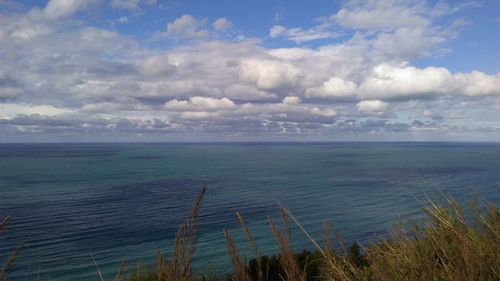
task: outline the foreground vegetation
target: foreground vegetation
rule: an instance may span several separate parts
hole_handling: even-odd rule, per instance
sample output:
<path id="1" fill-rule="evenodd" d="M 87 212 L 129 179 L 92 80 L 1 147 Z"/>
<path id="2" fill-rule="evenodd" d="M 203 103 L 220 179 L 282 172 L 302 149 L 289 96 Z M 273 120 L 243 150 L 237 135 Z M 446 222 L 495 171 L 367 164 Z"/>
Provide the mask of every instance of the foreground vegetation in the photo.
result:
<path id="1" fill-rule="evenodd" d="M 189 218 L 179 227 L 171 255 L 167 256 L 159 252 L 157 265 L 151 268 L 137 267 L 132 273 L 124 274 L 124 264 L 119 268 L 115 281 L 224 281 L 228 280 L 243 281 L 307 281 L 320 280 L 329 281 L 424 280 L 441 280 L 445 281 L 468 280 L 500 280 L 500 209 L 492 203 L 480 208 L 477 200 L 473 200 L 467 212 L 453 199 L 448 199 L 446 208 L 429 200 L 427 207 L 423 208 L 426 219 L 424 223 L 401 222 L 393 229 L 391 238 L 377 241 L 363 249 L 356 243 L 348 247 L 328 223 L 324 225 L 324 240 L 321 247 L 302 227 L 289 210 L 280 206 L 281 213 L 280 224 L 273 218 L 269 216 L 269 224 L 280 250 L 277 256 L 261 256 L 251 231 L 240 214 L 236 214 L 246 236 L 254 257 L 248 262 L 240 254 L 232 237 L 228 230 L 224 231 L 232 263 L 233 273 L 228 275 L 206 274 L 195 274 L 191 264 L 197 243 L 197 226 L 198 214 L 207 188 L 203 188 L 196 201 Z M 310 239 L 317 251 L 295 253 L 290 236 L 290 223 L 295 223 Z M 7 281 L 8 272 L 19 252 L 18 248 L 7 261 L 0 273 L 0 281 Z M 4 227 L 8 220 L 4 220 L 0 225 L 0 231 Z M 104 281 L 99 271 L 97 266 L 99 278 Z"/>

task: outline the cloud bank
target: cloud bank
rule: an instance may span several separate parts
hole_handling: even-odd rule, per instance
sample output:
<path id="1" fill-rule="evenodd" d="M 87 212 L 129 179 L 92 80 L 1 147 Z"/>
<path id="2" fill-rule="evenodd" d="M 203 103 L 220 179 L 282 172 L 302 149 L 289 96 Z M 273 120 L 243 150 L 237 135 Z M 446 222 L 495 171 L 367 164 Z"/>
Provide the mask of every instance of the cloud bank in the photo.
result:
<path id="1" fill-rule="evenodd" d="M 145 140 L 166 141 L 189 140 L 322 140 L 445 139 L 449 140 L 499 138 L 500 96 L 500 73 L 490 74 L 481 71 L 455 72 L 440 66 L 416 66 L 412 61 L 441 54 L 449 42 L 458 36 L 466 24 L 453 16 L 461 6 L 452 7 L 442 2 L 434 5 L 420 1 L 347 1 L 336 13 L 317 19 L 313 28 L 272 25 L 266 38 L 246 37 L 228 17 L 209 19 L 184 14 L 164 25 L 164 30 L 151 30 L 152 38 L 139 40 L 110 28 L 92 26 L 80 17 L 104 3 L 99 1 L 50 0 L 45 7 L 4 14 L 0 19 L 0 141 L 32 140 L 35 135 L 41 140 Z M 106 5 L 117 10 L 138 11 L 146 5 L 156 5 L 156 1 L 111 1 Z M 274 40 L 290 41 L 294 47 L 269 47 Z M 153 48 L 156 39 L 168 44 Z M 323 40 L 312 47 L 309 42 Z"/>

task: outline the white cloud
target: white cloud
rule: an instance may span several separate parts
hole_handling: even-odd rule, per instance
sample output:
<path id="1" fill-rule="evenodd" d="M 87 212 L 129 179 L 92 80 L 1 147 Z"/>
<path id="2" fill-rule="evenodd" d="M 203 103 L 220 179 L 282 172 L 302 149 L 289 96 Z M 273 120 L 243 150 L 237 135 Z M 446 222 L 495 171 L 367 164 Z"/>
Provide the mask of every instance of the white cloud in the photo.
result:
<path id="1" fill-rule="evenodd" d="M 341 78 L 337 77 L 333 77 L 326 81 L 319 87 L 314 88 L 310 88 L 306 90 L 306 97 L 320 97 L 341 98 L 352 97 L 356 95 L 357 91 L 357 87 L 355 83 L 351 81 L 347 81 Z"/>
<path id="2" fill-rule="evenodd" d="M 272 38 L 276 38 L 282 34 L 287 31 L 286 27 L 279 25 L 275 25 L 270 29 L 269 34 L 269 36 Z"/>
<path id="3" fill-rule="evenodd" d="M 140 0 L 113 0 L 111 1 L 111 5 L 113 8 L 124 9 L 133 10 L 137 10 L 139 7 Z"/>
<path id="4" fill-rule="evenodd" d="M 190 120 L 197 120 L 214 119 L 221 116 L 220 115 L 218 112 L 214 112 L 194 111 L 185 111 L 187 112 L 182 112 L 180 116 L 181 119 Z"/>
<path id="5" fill-rule="evenodd" d="M 236 106 L 234 102 L 227 98 L 222 98 L 220 99 L 208 97 L 192 97 L 188 100 L 179 100 L 181 101 L 175 99 L 165 103 L 165 108 L 170 110 L 179 111 L 216 111 L 221 110 L 234 109 Z"/>
<path id="6" fill-rule="evenodd" d="M 418 68 L 407 65 L 396 65 L 382 64 L 373 68 L 373 71 L 367 76 L 359 87 L 360 95 L 364 97 L 390 98 L 419 97 L 443 95 L 455 95 L 459 94 L 463 95 L 474 96 L 500 94 L 500 75 L 491 76 L 478 71 L 474 71 L 470 73 L 463 73 L 453 74 L 445 68 L 428 67 L 424 68 Z"/>
<path id="7" fill-rule="evenodd" d="M 380 100 L 364 100 L 359 102 L 358 102 L 356 106 L 358 110 L 358 111 L 365 112 L 381 112 L 385 111 L 388 107 L 388 103 Z"/>
<path id="8" fill-rule="evenodd" d="M 97 2 L 97 0 L 50 0 L 42 11 L 44 17 L 51 20 L 55 20 L 68 17 L 70 16 L 79 10 Z"/>
<path id="9" fill-rule="evenodd" d="M 202 29 L 199 21 L 192 16 L 187 14 L 185 14 L 180 17 L 176 19 L 172 22 L 167 24 L 166 32 L 168 36 L 184 38 L 190 39 L 194 39 L 205 38 L 209 36 L 208 30 Z"/>
<path id="10" fill-rule="evenodd" d="M 246 103 L 240 106 L 238 110 L 232 111 L 233 116 L 238 116 L 248 118 L 255 118 L 267 120 L 271 119 L 282 122 L 320 122 L 330 123 L 334 121 L 333 117 L 337 116 L 338 112 L 334 109 L 329 107 L 320 107 L 308 104 L 302 104 L 301 98 L 294 96 L 287 96 L 279 103 L 268 103 L 264 104 L 250 103 Z"/>
<path id="11" fill-rule="evenodd" d="M 284 104 L 293 105 L 297 105 L 301 103 L 301 101 L 300 97 L 294 96 L 288 96 L 284 98 L 282 102 Z"/>
<path id="12" fill-rule="evenodd" d="M 114 112 L 115 114 L 122 111 L 136 111 L 140 112 L 149 111 L 153 109 L 148 106 L 142 104 L 138 104 L 136 100 L 129 98 L 123 98 L 118 100 L 118 102 L 102 102 L 85 104 L 80 110 L 84 112 L 95 113 L 107 113 Z"/>
<path id="13" fill-rule="evenodd" d="M 456 75 L 454 80 L 466 96 L 478 96 L 491 95 L 495 94 L 500 95 L 500 72 L 495 76 L 488 75 L 484 73 L 478 71 L 474 71 L 470 73 L 461 73 Z"/>
<path id="14" fill-rule="evenodd" d="M 395 58 L 403 59 L 420 57 L 429 56 L 433 47 L 444 42 L 445 38 L 437 34 L 430 33 L 424 29 L 416 27 L 418 28 L 399 28 L 391 33 L 380 33 L 373 42 L 374 53 L 389 59 L 397 59 Z"/>
<path id="15" fill-rule="evenodd" d="M 19 104 L 13 103 L 0 103 L 0 118 L 12 118 L 18 115 L 30 115 L 35 114 L 47 116 L 54 116 L 66 113 L 71 113 L 75 110 L 67 108 L 56 107 L 52 105 L 40 105 L 23 103 Z"/>
<path id="16" fill-rule="evenodd" d="M 143 60 L 139 65 L 139 67 L 142 73 L 147 76 L 157 76 L 161 75 L 163 76 L 171 74 L 175 70 L 175 66 L 169 62 L 168 55 L 156 55 L 154 56 L 150 56 Z"/>
<path id="17" fill-rule="evenodd" d="M 376 29 L 399 28 L 404 27 L 409 28 L 425 26 L 429 24 L 429 20 L 424 17 L 423 13 L 425 12 L 423 2 L 417 1 L 378 0 L 370 1 L 361 1 L 355 0 L 349 2 L 346 6 L 338 11 L 335 16 L 336 21 L 340 24 L 345 27 L 356 29 Z"/>
<path id="18" fill-rule="evenodd" d="M 324 25 L 320 25 L 309 29 L 297 28 L 287 28 L 283 26 L 279 25 L 274 25 L 270 30 L 268 35 L 272 38 L 283 38 L 287 40 L 293 41 L 296 43 L 302 43 L 322 39 L 334 38 L 339 36 L 339 33 L 334 32 L 329 30 L 329 26 Z"/>
<path id="19" fill-rule="evenodd" d="M 220 31 L 225 31 L 231 28 L 232 28 L 233 25 L 231 21 L 230 21 L 226 18 L 220 18 L 215 21 L 214 20 L 213 26 L 215 30 Z"/>
<path id="20" fill-rule="evenodd" d="M 359 90 L 363 97 L 392 98 L 434 95 L 441 93 L 448 93 L 452 82 L 452 75 L 447 69 L 443 68 L 429 67 L 422 69 L 406 65 L 402 65 L 398 66 L 386 64 L 382 64 L 374 67 L 372 71 L 359 86 Z"/>
<path id="21" fill-rule="evenodd" d="M 268 53 L 273 56 L 281 59 L 290 60 L 295 60 L 309 57 L 314 54 L 314 51 L 310 49 L 302 48 L 279 48 L 275 49 L 271 49 Z"/>
<path id="22" fill-rule="evenodd" d="M 294 86 L 298 82 L 300 75 L 300 70 L 291 64 L 276 60 L 259 60 L 251 59 L 249 60 L 244 60 L 240 66 L 240 78 L 245 81 L 254 82 L 258 88 L 266 90 L 277 90 L 281 88 Z"/>
<path id="23" fill-rule="evenodd" d="M 136 12 L 140 10 L 140 8 L 141 4 L 146 5 L 152 6 L 157 4 L 157 0 L 111 0 L 111 4 L 110 2 L 111 7 L 112 7 L 116 9 L 124 9 Z"/>
<path id="24" fill-rule="evenodd" d="M 15 30 L 13 30 L 11 34 L 12 38 L 19 40 L 30 40 L 40 36 L 44 36 L 52 31 L 49 27 L 44 24 L 42 24 L 34 23 L 34 24 L 27 26 L 22 26 Z"/>

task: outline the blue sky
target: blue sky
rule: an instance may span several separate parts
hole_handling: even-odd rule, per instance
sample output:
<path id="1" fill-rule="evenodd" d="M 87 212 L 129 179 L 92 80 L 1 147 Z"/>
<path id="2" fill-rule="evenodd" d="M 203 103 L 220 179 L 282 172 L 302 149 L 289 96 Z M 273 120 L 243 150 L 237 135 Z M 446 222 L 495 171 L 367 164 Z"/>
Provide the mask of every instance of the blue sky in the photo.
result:
<path id="1" fill-rule="evenodd" d="M 265 141 L 407 140 L 500 141 L 500 1 L 425 1 L 407 0 L 331 1 L 219 1 L 89 0 L 7 1 L 0 2 L 0 142 L 37 141 Z"/>

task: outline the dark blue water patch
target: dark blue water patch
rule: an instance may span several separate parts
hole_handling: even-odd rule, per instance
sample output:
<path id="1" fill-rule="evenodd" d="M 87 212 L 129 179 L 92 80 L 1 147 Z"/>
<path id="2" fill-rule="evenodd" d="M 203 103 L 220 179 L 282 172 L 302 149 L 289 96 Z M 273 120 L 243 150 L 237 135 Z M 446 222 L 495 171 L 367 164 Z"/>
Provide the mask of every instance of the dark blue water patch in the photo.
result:
<path id="1" fill-rule="evenodd" d="M 486 171 L 491 169 L 493 167 L 485 168 L 487 167 L 469 166 L 457 166 L 453 167 L 450 166 L 446 167 L 428 167 L 422 168 L 408 167 L 404 167 L 394 168 L 394 173 L 402 175 L 423 175 L 427 177 L 440 176 L 445 175 L 468 174 L 466 173 L 473 174 L 482 173 Z"/>
<path id="2" fill-rule="evenodd" d="M 69 145 L 43 144 L 0 144 L 0 158 L 16 157 L 23 158 L 67 158 L 90 157 L 106 157 L 113 156 L 122 150 L 116 147 L 102 146 L 94 147 L 96 146 L 83 145 L 67 146 Z"/>
<path id="3" fill-rule="evenodd" d="M 128 184 L 115 186 L 116 185 L 110 185 L 98 187 L 92 189 L 93 194 L 89 200 L 99 200 L 93 203 L 114 201 L 119 202 L 125 200 L 162 200 L 167 198 L 170 200 L 174 200 L 178 198 L 193 197 L 205 186 L 209 184 L 215 184 L 215 181 L 205 180 L 197 180 L 180 178 L 178 179 L 162 179 Z M 93 202 L 84 202 L 88 204 Z M 165 195 L 163 197 L 158 195 Z M 114 200 L 108 200 L 112 198 Z"/>
<path id="4" fill-rule="evenodd" d="M 127 157 L 127 159 L 132 160 L 155 160 L 162 159 L 165 157 L 159 156 L 129 156 L 131 157 Z"/>
<path id="5" fill-rule="evenodd" d="M 18 206 L 10 210 L 14 215 L 15 223 L 4 238 L 11 246 L 27 242 L 24 258 L 34 258 L 39 257 L 39 253 L 48 247 L 56 246 L 62 249 L 71 249 L 76 253 L 86 252 L 90 249 L 112 248 L 163 240 L 174 237 L 179 225 L 184 222 L 189 215 L 194 202 L 201 189 L 202 183 L 196 180 L 178 179 L 180 180 L 160 180 L 116 186 L 107 186 L 91 188 L 74 194 L 70 197 L 53 204 L 44 204 L 24 206 Z M 210 232 L 237 224 L 234 213 L 239 211 L 254 215 L 265 216 L 269 211 L 269 206 L 261 206 L 252 202 L 247 202 L 228 200 L 222 203 L 218 202 L 212 203 L 208 194 L 200 216 L 200 232 Z M 34 221 L 43 221 L 44 224 L 32 227 Z M 16 233 L 24 235 L 15 236 L 11 235 Z M 0 213 L 7 211 L 0 208 Z M 11 250 L 11 247 L 3 250 Z"/>
<path id="6" fill-rule="evenodd" d="M 333 157 L 347 158 L 360 157 L 361 155 L 357 153 L 333 153 L 332 156 Z"/>

